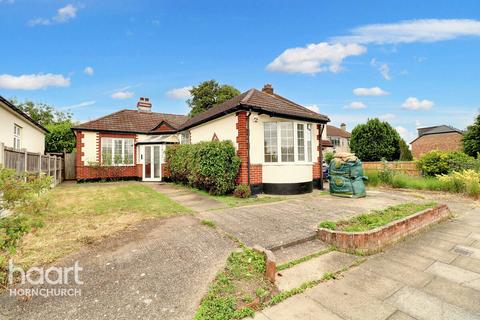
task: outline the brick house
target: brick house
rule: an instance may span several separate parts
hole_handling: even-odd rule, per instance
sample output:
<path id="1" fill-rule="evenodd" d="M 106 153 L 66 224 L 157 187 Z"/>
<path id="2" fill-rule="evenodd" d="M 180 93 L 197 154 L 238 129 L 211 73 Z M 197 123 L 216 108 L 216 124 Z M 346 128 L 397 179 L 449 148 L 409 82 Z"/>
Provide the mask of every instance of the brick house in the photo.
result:
<path id="1" fill-rule="evenodd" d="M 168 178 L 164 163 L 164 152 L 167 145 L 175 143 L 196 143 L 201 141 L 224 140 L 232 141 L 241 160 L 237 183 L 250 185 L 254 193 L 288 194 L 310 192 L 314 186 L 321 187 L 322 141 L 326 141 L 326 133 L 324 129 L 329 118 L 310 110 L 279 95 L 275 94 L 271 85 L 265 85 L 262 90 L 251 89 L 206 111 L 191 118 L 185 116 L 151 112 L 151 103 L 144 97 L 137 103 L 137 110 L 123 110 L 77 126 L 73 129 L 77 138 L 77 180 L 83 180 L 114 177 L 123 178 L 136 178 L 145 181 L 160 181 Z"/>
<path id="2" fill-rule="evenodd" d="M 462 143 L 463 131 L 446 125 L 418 128 L 418 137 L 411 142 L 413 156 L 418 159 L 424 154 L 433 150 L 454 151 L 458 151 L 462 150 Z"/>
<path id="3" fill-rule="evenodd" d="M 326 132 L 327 138 L 331 143 L 331 147 L 327 147 L 325 151 L 334 153 L 339 152 L 345 152 L 350 153 L 350 143 L 351 133 L 346 130 L 346 123 L 341 123 L 340 128 L 330 125 L 326 125 Z"/>

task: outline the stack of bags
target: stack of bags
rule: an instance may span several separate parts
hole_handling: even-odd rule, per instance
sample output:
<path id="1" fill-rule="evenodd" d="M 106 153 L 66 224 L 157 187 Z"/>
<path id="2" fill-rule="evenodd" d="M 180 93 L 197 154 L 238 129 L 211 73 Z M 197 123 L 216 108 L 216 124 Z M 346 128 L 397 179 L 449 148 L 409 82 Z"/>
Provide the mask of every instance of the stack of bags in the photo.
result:
<path id="1" fill-rule="evenodd" d="M 330 163 L 329 168 L 329 187 L 331 195 L 357 198 L 366 196 L 366 194 L 364 182 L 367 178 L 363 176 L 363 170 L 361 161 L 353 154 L 349 153 L 338 153 Z"/>

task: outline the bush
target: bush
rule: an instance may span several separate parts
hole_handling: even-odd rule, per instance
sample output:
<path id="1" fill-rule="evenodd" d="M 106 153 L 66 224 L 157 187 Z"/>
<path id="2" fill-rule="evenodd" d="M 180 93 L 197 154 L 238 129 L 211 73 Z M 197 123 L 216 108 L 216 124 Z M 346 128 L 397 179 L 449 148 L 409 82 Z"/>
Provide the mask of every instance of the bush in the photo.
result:
<path id="1" fill-rule="evenodd" d="M 251 195 L 251 191 L 249 186 L 244 184 L 240 185 L 237 185 L 234 191 L 234 196 L 240 198 L 249 198 Z"/>
<path id="2" fill-rule="evenodd" d="M 214 195 L 223 195 L 233 190 L 235 186 L 235 179 L 237 175 L 240 164 L 240 159 L 236 156 L 233 144 L 229 141 L 212 141 L 210 142 L 201 142 L 196 144 L 184 145 L 177 145 L 166 148 L 166 166 L 172 180 L 178 182 L 197 188 L 205 190 Z"/>
<path id="3" fill-rule="evenodd" d="M 448 175 L 442 175 L 438 176 L 438 180 L 446 185 L 451 191 L 459 193 L 464 193 L 470 196 L 474 197 L 478 197 L 480 194 L 480 173 L 473 170 L 466 170 L 462 172 L 453 172 Z"/>
<path id="4" fill-rule="evenodd" d="M 322 222 L 319 225 L 320 228 L 330 229 L 331 230 L 335 230 L 336 228 L 336 223 L 332 221 L 327 220 Z"/>
<path id="5" fill-rule="evenodd" d="M 454 151 L 456 152 L 448 152 L 435 150 L 427 153 L 422 156 L 417 162 L 417 166 L 424 176 L 429 176 L 444 175 L 454 171 L 461 171 L 469 169 L 473 169 L 478 167 L 478 161 L 462 152 Z"/>
<path id="6" fill-rule="evenodd" d="M 331 161 L 332 161 L 334 157 L 334 153 L 332 152 L 327 152 L 324 157 L 326 163 L 329 165 Z"/>
<path id="7" fill-rule="evenodd" d="M 400 153 L 399 160 L 402 161 L 411 161 L 413 160 L 413 156 L 412 153 L 404 139 L 400 139 L 399 143 Z"/>

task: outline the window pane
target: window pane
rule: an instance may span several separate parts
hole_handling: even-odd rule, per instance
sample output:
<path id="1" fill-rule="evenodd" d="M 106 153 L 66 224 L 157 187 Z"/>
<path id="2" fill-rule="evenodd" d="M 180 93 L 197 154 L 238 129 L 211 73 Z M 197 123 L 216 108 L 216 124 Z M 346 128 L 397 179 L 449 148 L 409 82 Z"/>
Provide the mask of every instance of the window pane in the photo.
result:
<path id="1" fill-rule="evenodd" d="M 151 178 L 152 174 L 151 173 L 152 170 L 151 165 L 151 147 L 149 146 L 145 146 L 145 178 Z"/>
<path id="2" fill-rule="evenodd" d="M 305 134 L 307 149 L 307 161 L 311 162 L 312 160 L 312 134 L 311 125 L 307 125 L 306 134 Z"/>
<path id="3" fill-rule="evenodd" d="M 265 157 L 264 162 L 278 162 L 277 145 L 277 123 L 273 122 L 265 122 L 264 125 L 264 153 Z"/>
<path id="4" fill-rule="evenodd" d="M 115 139 L 114 142 L 114 163 L 117 164 L 121 164 L 123 161 L 122 157 L 123 147 L 123 141 L 119 139 Z"/>
<path id="5" fill-rule="evenodd" d="M 124 142 L 124 163 L 127 164 L 133 164 L 134 150 L 134 143 L 133 139 L 125 139 Z"/>
<path id="6" fill-rule="evenodd" d="M 101 151 L 101 155 L 102 163 L 106 165 L 111 165 L 112 163 L 112 153 L 113 155 L 112 146 L 112 139 L 110 138 L 102 138 L 101 143 L 102 148 Z"/>
<path id="7" fill-rule="evenodd" d="M 305 161 L 305 147 L 304 128 L 304 124 L 297 124 L 297 139 L 298 157 L 298 161 Z"/>
<path id="8" fill-rule="evenodd" d="M 280 122 L 280 127 L 281 145 L 280 143 L 281 151 L 281 162 L 294 162 L 294 137 L 293 122 Z"/>
<path id="9" fill-rule="evenodd" d="M 160 146 L 155 146 L 153 147 L 154 157 L 153 161 L 154 163 L 154 178 L 160 178 Z"/>

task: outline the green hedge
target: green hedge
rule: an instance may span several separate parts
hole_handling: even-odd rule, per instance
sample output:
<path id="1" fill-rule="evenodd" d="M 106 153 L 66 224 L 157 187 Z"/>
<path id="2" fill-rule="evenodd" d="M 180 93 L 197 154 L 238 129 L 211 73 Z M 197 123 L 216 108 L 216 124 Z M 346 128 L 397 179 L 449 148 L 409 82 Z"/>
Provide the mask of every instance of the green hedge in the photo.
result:
<path id="1" fill-rule="evenodd" d="M 166 165 L 172 180 L 178 182 L 201 189 L 203 189 L 214 195 L 223 195 L 233 190 L 235 186 L 235 181 L 240 165 L 240 160 L 236 155 L 234 145 L 229 141 L 214 141 L 210 142 L 202 142 L 195 144 L 169 146 L 166 151 Z"/>
<path id="2" fill-rule="evenodd" d="M 456 171 L 462 171 L 468 169 L 473 169 L 478 170 L 479 166 L 479 161 L 462 152 L 457 151 L 451 152 L 434 150 L 423 155 L 417 162 L 417 166 L 424 176 L 433 176 L 450 173 Z"/>

